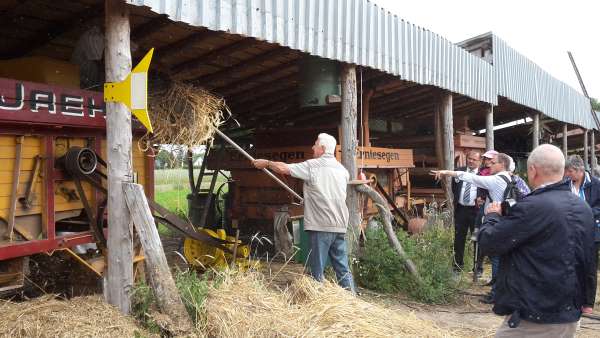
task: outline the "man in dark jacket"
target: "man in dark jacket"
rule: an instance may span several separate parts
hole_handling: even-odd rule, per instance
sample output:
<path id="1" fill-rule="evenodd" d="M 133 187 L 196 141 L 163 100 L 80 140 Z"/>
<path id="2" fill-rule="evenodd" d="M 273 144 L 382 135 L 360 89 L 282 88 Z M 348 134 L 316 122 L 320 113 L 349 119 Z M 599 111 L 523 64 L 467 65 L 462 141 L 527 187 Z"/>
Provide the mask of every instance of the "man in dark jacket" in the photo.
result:
<path id="1" fill-rule="evenodd" d="M 461 271 L 464 265 L 464 257 L 465 243 L 469 230 L 472 234 L 474 230 L 475 219 L 478 210 L 476 203 L 478 188 L 470 183 L 456 179 L 452 181 L 452 189 L 454 196 L 454 220 L 455 226 L 454 249 L 455 256 L 454 263 L 454 267 L 455 271 Z M 473 151 L 469 151 L 466 158 L 467 166 L 456 169 L 458 170 L 477 174 L 481 160 L 480 153 Z"/>
<path id="2" fill-rule="evenodd" d="M 573 155 L 568 157 L 565 166 L 565 175 L 571 179 L 571 191 L 582 200 L 588 204 L 592 210 L 594 219 L 595 237 L 595 247 L 597 252 L 600 246 L 600 180 L 585 170 L 585 165 L 583 159 L 578 155 Z M 592 288 L 585 290 L 586 295 L 590 298 L 596 293 L 596 284 L 594 283 Z M 594 304 L 589 302 L 584 308 L 584 312 L 591 314 Z M 589 278 L 597 278 L 596 271 Z M 597 254 L 594 261 L 597 265 Z"/>
<path id="3" fill-rule="evenodd" d="M 594 253 L 593 237 L 594 233 L 592 212 L 588 205 L 571 193 L 569 182 L 563 178 L 565 160 L 559 148 L 545 143 L 534 150 L 528 160 L 528 180 L 534 191 L 508 210 L 504 216 L 500 216 L 501 208 L 500 203 L 492 203 L 486 210 L 486 216 L 478 236 L 480 247 L 483 253 L 502 256 L 497 281 L 496 303 L 493 309 L 496 314 L 505 315 L 506 319 L 496 333 L 496 337 L 534 336 L 561 337 L 573 337 L 584 306 L 594 299 L 585 299 L 586 284 L 595 282 L 589 279 L 590 272 L 596 269 L 592 257 Z"/>

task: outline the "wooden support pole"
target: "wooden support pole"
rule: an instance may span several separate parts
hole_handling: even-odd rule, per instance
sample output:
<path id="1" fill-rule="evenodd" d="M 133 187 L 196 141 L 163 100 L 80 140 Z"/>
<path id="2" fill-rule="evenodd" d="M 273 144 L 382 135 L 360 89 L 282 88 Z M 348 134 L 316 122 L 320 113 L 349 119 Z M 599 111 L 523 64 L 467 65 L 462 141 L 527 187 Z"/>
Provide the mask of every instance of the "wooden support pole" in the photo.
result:
<path id="1" fill-rule="evenodd" d="M 569 124 L 565 123 L 563 125 L 563 129 L 562 136 L 563 134 L 562 141 L 562 150 L 565 157 L 565 159 L 568 155 L 568 137 L 567 139 L 568 131 L 568 125 Z"/>
<path id="2" fill-rule="evenodd" d="M 173 321 L 166 328 L 176 336 L 192 332 L 192 325 L 175 283 L 172 277 L 162 245 L 156 225 L 142 186 L 134 183 L 123 183 L 122 188 L 124 192 L 126 201 L 126 206 L 129 210 L 145 256 L 146 272 L 152 290 L 156 297 L 161 312 L 168 315 L 168 318 Z"/>
<path id="3" fill-rule="evenodd" d="M 372 188 L 368 185 L 363 184 L 355 186 L 355 189 L 371 198 L 378 210 L 382 220 L 383 228 L 388 238 L 389 244 L 400 257 L 407 271 L 420 283 L 422 280 L 417 270 L 415 265 L 407 255 L 402 246 L 395 233 L 391 223 L 392 216 L 389 210 L 388 204 L 384 198 Z"/>
<path id="4" fill-rule="evenodd" d="M 370 102 L 372 97 L 374 93 L 374 89 L 369 89 L 364 93 L 362 95 L 362 128 L 363 128 L 362 132 L 362 136 L 361 145 L 365 147 L 371 147 L 370 138 L 369 118 L 370 106 Z"/>
<path id="5" fill-rule="evenodd" d="M 439 91 L 438 98 L 436 104 L 436 109 L 439 110 L 440 122 L 442 133 L 443 168 L 446 170 L 454 170 L 454 139 L 453 116 L 453 100 L 452 93 L 445 91 Z M 453 195 L 451 187 L 451 177 L 444 178 L 444 187 L 448 209 L 453 210 L 452 206 L 453 204 Z"/>
<path id="6" fill-rule="evenodd" d="M 597 161 L 595 149 L 596 148 L 595 139 L 595 133 L 594 129 L 590 129 L 590 146 L 591 168 L 592 174 L 594 174 L 595 176 L 597 165 Z"/>
<path id="7" fill-rule="evenodd" d="M 533 116 L 533 120 L 532 141 L 532 150 L 538 147 L 539 146 L 540 132 L 540 114 L 536 112 Z"/>
<path id="8" fill-rule="evenodd" d="M 588 131 L 589 130 L 585 129 L 584 134 L 584 139 L 583 144 L 584 142 L 583 152 L 584 152 L 583 156 L 585 168 L 587 171 L 589 168 L 589 144 Z"/>
<path id="9" fill-rule="evenodd" d="M 444 169 L 443 148 L 443 142 L 442 119 L 440 107 L 437 101 L 439 99 L 436 95 L 436 103 L 434 107 L 434 129 L 435 153 L 437 165 L 437 169 Z"/>
<path id="10" fill-rule="evenodd" d="M 493 109 L 493 105 L 490 104 L 486 111 L 486 150 L 494 150 L 494 134 Z"/>
<path id="11" fill-rule="evenodd" d="M 123 103 L 107 102 L 106 107 L 108 179 L 108 221 L 109 227 L 107 243 L 108 249 L 108 269 L 105 294 L 107 302 L 119 308 L 122 313 L 128 314 L 131 308 L 129 291 L 133 288 L 133 241 L 131 216 L 127 207 L 122 185 L 123 182 L 132 182 L 132 147 L 131 114 Z M 128 75 L 131 70 L 129 9 L 125 3 L 119 0 L 105 0 L 105 7 L 105 61 L 106 82 L 115 82 L 122 81 Z"/>
<path id="12" fill-rule="evenodd" d="M 341 74 L 341 88 L 342 94 L 341 113 L 341 152 L 342 163 L 349 173 L 351 181 L 357 177 L 356 151 L 358 142 L 356 133 L 357 129 L 357 96 L 356 69 L 354 65 L 347 64 L 343 64 Z M 352 256 L 358 247 L 358 240 L 360 232 L 359 195 L 355 189 L 347 189 L 347 195 L 346 202 L 349 212 L 349 220 L 347 236 L 348 244 L 348 251 Z"/>

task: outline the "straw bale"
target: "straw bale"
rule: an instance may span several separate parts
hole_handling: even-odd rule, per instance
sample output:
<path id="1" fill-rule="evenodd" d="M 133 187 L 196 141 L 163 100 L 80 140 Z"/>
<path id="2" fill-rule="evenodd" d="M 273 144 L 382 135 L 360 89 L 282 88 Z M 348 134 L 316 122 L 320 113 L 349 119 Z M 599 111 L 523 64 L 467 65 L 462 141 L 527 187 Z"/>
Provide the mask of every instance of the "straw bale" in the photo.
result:
<path id="1" fill-rule="evenodd" d="M 30 338 L 57 337 L 133 337 L 137 334 L 148 337 L 148 333 L 136 326 L 134 319 L 123 315 L 114 307 L 104 302 L 100 296 L 90 296 L 73 298 L 69 300 L 59 300 L 51 294 L 28 301 L 16 303 L 8 301 L 0 301 L 0 337 Z"/>
<path id="2" fill-rule="evenodd" d="M 141 143 L 142 151 L 152 144 L 161 144 L 184 145 L 190 147 L 199 146 L 212 140 L 216 129 L 222 124 L 224 114 L 232 115 L 223 98 L 214 95 L 206 90 L 182 82 L 174 81 L 167 86 L 149 95 L 149 114 L 154 130 L 154 134 L 148 134 L 142 138 Z"/>
<path id="3" fill-rule="evenodd" d="M 262 275 L 255 272 L 227 274 L 223 283 L 211 291 L 207 300 L 207 328 L 209 336 L 224 337 L 390 337 L 416 336 L 423 337 L 451 337 L 450 333 L 443 331 L 431 322 L 418 319 L 412 312 L 402 313 L 370 303 L 352 295 L 347 291 L 330 282 L 319 283 L 306 276 L 298 279 L 282 292 L 270 287 Z"/>

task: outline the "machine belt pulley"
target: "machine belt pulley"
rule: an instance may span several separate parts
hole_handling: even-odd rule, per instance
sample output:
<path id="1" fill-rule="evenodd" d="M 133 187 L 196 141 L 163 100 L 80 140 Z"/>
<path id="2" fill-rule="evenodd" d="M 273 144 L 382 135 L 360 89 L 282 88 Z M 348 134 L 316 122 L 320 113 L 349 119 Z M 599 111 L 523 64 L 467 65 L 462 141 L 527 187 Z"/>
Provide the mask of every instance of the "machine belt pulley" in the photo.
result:
<path id="1" fill-rule="evenodd" d="M 59 161 L 63 166 L 67 173 L 73 180 L 76 186 L 78 194 L 82 202 L 90 223 L 98 247 L 102 250 L 106 250 L 106 239 L 103 232 L 104 222 L 104 213 L 107 203 L 107 188 L 102 184 L 102 180 L 106 180 L 107 176 L 99 170 L 99 166 L 107 168 L 106 162 L 95 152 L 88 148 L 79 147 L 75 146 L 70 148 L 67 152 Z M 151 199 L 148 199 L 149 205 L 154 212 L 159 214 L 159 216 L 155 216 L 155 220 L 162 223 L 179 232 L 194 239 L 228 252 L 232 251 L 225 245 L 234 243 L 228 241 L 210 236 L 202 232 L 197 232 L 192 225 L 177 216 L 155 202 Z M 102 192 L 105 196 L 99 204 L 95 215 L 93 212 L 90 204 L 84 193 L 81 181 L 85 181 L 91 184 L 95 188 Z"/>

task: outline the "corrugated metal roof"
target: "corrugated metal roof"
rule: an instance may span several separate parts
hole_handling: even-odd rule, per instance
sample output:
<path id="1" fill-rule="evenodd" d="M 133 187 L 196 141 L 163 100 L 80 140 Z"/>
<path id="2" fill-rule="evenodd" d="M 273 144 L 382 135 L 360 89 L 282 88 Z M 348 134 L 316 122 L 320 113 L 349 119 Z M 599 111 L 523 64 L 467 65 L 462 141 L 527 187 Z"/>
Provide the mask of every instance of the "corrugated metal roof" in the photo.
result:
<path id="1" fill-rule="evenodd" d="M 154 12 L 167 15 L 173 20 L 207 28 L 256 38 L 322 57 L 369 67 L 399 76 L 403 79 L 425 85 L 432 85 L 482 101 L 497 105 L 497 98 L 492 66 L 483 60 L 471 54 L 439 35 L 405 21 L 367 0 L 126 0 L 130 4 L 150 7 Z"/>
<path id="2" fill-rule="evenodd" d="M 560 121 L 578 125 L 589 129 L 596 128 L 591 111 L 590 101 L 583 95 L 565 83 L 555 78 L 533 62 L 512 48 L 504 41 L 495 35 L 492 35 L 493 43 L 493 64 L 498 94 L 518 103 L 536 110 L 550 117 Z"/>

